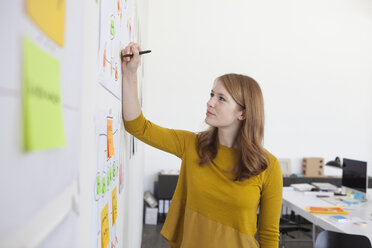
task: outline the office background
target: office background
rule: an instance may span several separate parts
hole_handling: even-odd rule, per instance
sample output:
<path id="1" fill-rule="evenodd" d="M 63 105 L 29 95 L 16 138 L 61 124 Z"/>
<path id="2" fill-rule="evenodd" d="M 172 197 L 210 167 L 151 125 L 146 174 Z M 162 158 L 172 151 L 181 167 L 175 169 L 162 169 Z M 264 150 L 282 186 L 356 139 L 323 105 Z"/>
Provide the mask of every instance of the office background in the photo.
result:
<path id="1" fill-rule="evenodd" d="M 293 172 L 300 172 L 300 159 L 309 156 L 322 156 L 327 161 L 337 156 L 353 158 L 372 162 L 372 32 L 372 2 L 366 0 L 288 1 L 251 1 L 235 0 L 230 2 L 206 0 L 175 1 L 165 0 L 154 1 L 138 0 L 143 49 L 152 49 L 152 54 L 143 56 L 143 108 L 145 116 L 155 123 L 166 127 L 199 131 L 206 128 L 204 121 L 207 101 L 214 79 L 221 74 L 233 72 L 250 75 L 260 83 L 264 94 L 266 110 L 266 128 L 265 147 L 278 157 L 291 159 Z M 95 156 L 95 111 L 98 106 L 111 106 L 114 111 L 120 110 L 120 103 L 97 82 L 98 21 L 99 17 L 97 1 L 87 0 L 75 6 L 67 1 L 69 10 L 79 11 L 77 23 L 68 23 L 81 31 L 75 38 L 79 40 L 80 52 L 76 60 L 81 78 L 73 80 L 81 93 L 76 110 L 80 116 L 77 122 L 68 122 L 69 128 L 78 127 L 77 143 L 67 143 L 79 151 L 79 156 L 74 158 L 74 179 L 78 173 L 78 215 L 68 219 L 54 230 L 52 243 L 72 237 L 70 241 L 80 247 L 90 247 L 92 240 L 92 203 Z M 163 169 L 178 169 L 181 163 L 177 158 L 139 143 L 137 155 L 125 161 L 124 190 L 118 197 L 118 222 L 117 229 L 121 247 L 141 247 L 143 193 L 146 190 L 152 190 L 159 171 Z M 3 157 L 10 149 L 18 149 L 21 137 L 10 123 L 18 123 L 20 115 L 13 115 L 19 110 L 19 91 L 8 91 L 9 95 L 1 98 L 1 113 L 10 113 L 3 116 L 2 133 L 7 139 L 2 139 Z M 8 75 L 15 79 L 9 80 L 12 84 L 19 84 L 21 75 L 14 69 L 20 59 L 20 49 L 14 56 L 2 61 L 2 72 L 0 76 L 0 86 L 8 85 Z M 24 190 L 17 187 L 18 174 L 2 173 L 2 196 Z M 16 35 L 12 27 L 19 22 L 7 22 L 15 17 L 8 12 L 1 18 L 1 29 Z M 14 165 L 14 159 L 2 157 L 2 169 Z M 2 2 L 2 12 L 9 6 L 19 6 L 24 3 L 20 0 L 8 5 Z M 11 42 L 12 37 L 3 38 L 12 50 L 20 44 Z M 2 234 L 14 231 L 15 227 L 2 225 Z M 8 47 L 3 46 L 1 51 L 6 52 Z"/>
<path id="2" fill-rule="evenodd" d="M 146 48 L 151 48 L 154 52 L 146 58 L 146 82 L 144 94 L 144 112 L 146 117 L 155 123 L 166 127 L 199 131 L 207 127 L 203 123 L 205 117 L 206 105 L 214 79 L 221 74 L 233 72 L 250 75 L 258 81 L 263 90 L 266 114 L 265 147 L 279 158 L 291 158 L 293 173 L 301 173 L 301 158 L 314 156 L 325 158 L 325 162 L 332 160 L 337 156 L 362 160 L 372 163 L 372 35 L 372 2 L 367 0 L 355 1 L 346 0 L 308 1 L 247 1 L 239 0 L 227 2 L 210 0 L 198 1 L 182 1 L 160 0 L 148 2 L 148 39 L 146 39 Z M 162 169 L 179 169 L 180 159 L 145 145 L 144 152 L 144 190 L 152 190 L 158 172 Z M 340 174 L 341 170 L 332 170 L 326 167 L 325 174 Z M 369 176 L 372 171 L 369 167 Z"/>

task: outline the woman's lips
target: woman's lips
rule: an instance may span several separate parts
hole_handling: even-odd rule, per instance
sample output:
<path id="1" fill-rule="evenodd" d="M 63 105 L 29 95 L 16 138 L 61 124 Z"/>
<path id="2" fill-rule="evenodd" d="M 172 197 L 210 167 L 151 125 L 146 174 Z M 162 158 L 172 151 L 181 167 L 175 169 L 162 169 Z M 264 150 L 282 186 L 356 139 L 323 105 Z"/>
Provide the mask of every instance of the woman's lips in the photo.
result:
<path id="1" fill-rule="evenodd" d="M 215 115 L 209 111 L 207 111 L 206 115 L 208 116 Z"/>

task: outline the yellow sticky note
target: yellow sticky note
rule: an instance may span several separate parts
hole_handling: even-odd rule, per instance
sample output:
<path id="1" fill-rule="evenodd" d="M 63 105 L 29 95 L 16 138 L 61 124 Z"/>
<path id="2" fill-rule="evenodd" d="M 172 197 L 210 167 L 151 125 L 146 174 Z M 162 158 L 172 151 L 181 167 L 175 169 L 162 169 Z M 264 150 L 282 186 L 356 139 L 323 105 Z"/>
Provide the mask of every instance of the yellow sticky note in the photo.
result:
<path id="1" fill-rule="evenodd" d="M 63 123 L 60 87 L 60 62 L 42 50 L 27 38 L 23 38 L 23 48 L 24 52 L 23 57 L 23 125 L 24 147 L 26 151 L 60 147 L 66 145 L 65 136 Z"/>
<path id="2" fill-rule="evenodd" d="M 108 119 L 107 122 L 107 139 L 108 153 L 108 157 L 115 155 L 114 151 L 113 140 L 113 130 L 112 125 L 113 121 L 110 119 Z"/>
<path id="3" fill-rule="evenodd" d="M 40 29 L 44 32 L 53 40 L 62 47 L 64 44 L 64 37 L 65 15 L 65 0 L 47 0 L 49 1 L 41 0 L 26 0 L 26 10 L 29 15 L 34 22 L 38 25 Z"/>
<path id="4" fill-rule="evenodd" d="M 115 223 L 115 221 L 117 217 L 117 188 L 116 186 L 112 192 L 112 214 L 113 226 Z"/>
<path id="5" fill-rule="evenodd" d="M 101 246 L 102 248 L 106 248 L 108 244 L 110 239 L 109 236 L 109 227 L 108 210 L 108 204 L 106 204 L 101 213 Z"/>

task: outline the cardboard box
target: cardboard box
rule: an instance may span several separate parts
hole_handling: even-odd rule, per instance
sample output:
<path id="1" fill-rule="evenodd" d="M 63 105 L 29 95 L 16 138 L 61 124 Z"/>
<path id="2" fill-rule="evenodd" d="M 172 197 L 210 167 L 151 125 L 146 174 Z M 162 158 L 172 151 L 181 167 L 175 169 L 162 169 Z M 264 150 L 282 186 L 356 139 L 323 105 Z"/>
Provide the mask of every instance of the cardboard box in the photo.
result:
<path id="1" fill-rule="evenodd" d="M 157 225 L 158 215 L 158 208 L 154 208 L 148 207 L 146 205 L 145 210 L 145 224 L 156 225 Z"/>
<path id="2" fill-rule="evenodd" d="M 306 177 L 324 177 L 324 159 L 322 158 L 303 158 L 302 163 L 302 174 Z"/>

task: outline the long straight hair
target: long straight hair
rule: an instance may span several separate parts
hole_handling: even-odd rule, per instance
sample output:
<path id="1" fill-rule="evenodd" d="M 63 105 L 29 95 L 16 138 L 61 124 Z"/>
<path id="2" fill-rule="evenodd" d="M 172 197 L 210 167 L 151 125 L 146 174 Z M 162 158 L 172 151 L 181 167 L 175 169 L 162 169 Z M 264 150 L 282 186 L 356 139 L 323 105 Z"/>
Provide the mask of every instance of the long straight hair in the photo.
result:
<path id="1" fill-rule="evenodd" d="M 250 77 L 238 74 L 224 74 L 215 80 L 221 82 L 224 87 L 239 106 L 245 110 L 245 118 L 242 122 L 236 142 L 238 143 L 240 152 L 240 157 L 232 172 L 234 176 L 233 180 L 238 181 L 243 181 L 259 174 L 267 168 L 269 161 L 269 157 L 262 144 L 264 135 L 264 104 L 262 92 L 257 82 Z M 218 128 L 211 126 L 209 129 L 198 134 L 197 139 L 197 151 L 200 159 L 198 165 L 203 166 L 209 163 L 216 157 L 219 144 L 218 137 Z"/>

